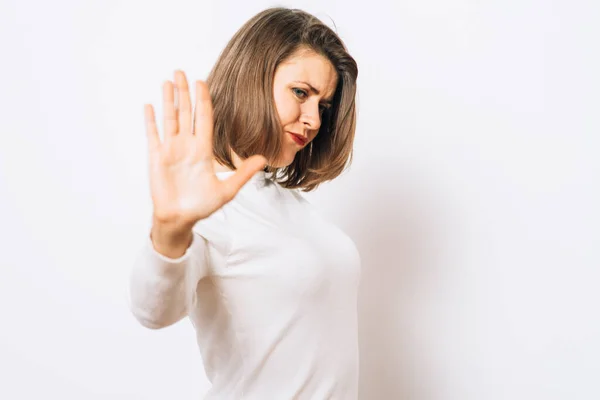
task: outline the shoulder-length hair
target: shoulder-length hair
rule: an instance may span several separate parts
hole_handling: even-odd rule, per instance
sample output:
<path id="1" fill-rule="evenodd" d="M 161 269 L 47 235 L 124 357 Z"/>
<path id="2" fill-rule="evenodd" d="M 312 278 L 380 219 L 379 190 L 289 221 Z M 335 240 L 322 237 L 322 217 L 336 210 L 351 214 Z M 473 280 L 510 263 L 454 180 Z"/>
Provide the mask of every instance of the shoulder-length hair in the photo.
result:
<path id="1" fill-rule="evenodd" d="M 298 188 L 306 192 L 313 190 L 320 184 L 339 176 L 352 161 L 353 145 L 356 126 L 356 112 L 355 101 L 358 70 L 357 65 L 336 33 L 314 16 L 301 10 L 278 7 L 267 9 L 254 16 L 237 31 L 220 55 L 207 80 L 214 106 L 214 132 L 213 151 L 218 162 L 235 170 L 230 149 L 243 159 L 259 153 L 269 160 L 275 160 L 280 152 L 283 134 L 273 96 L 273 81 L 277 67 L 300 49 L 307 48 L 327 58 L 332 64 L 338 75 L 338 82 L 331 107 L 323 113 L 319 132 L 309 145 L 298 152 L 290 165 L 279 168 L 268 166 L 264 168 L 281 186 L 292 189 Z"/>

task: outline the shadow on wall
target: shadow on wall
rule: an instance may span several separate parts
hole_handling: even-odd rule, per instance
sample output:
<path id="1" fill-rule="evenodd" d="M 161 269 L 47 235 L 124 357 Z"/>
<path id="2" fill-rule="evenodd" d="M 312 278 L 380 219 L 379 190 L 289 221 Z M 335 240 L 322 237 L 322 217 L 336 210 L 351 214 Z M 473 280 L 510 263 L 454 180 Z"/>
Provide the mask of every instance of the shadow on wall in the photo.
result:
<path id="1" fill-rule="evenodd" d="M 433 224 L 440 225 L 435 216 L 440 209 L 433 204 L 438 201 L 428 194 L 422 180 L 402 179 L 397 170 L 390 169 L 390 175 L 386 176 L 380 172 L 376 173 L 377 181 L 368 182 L 371 188 L 362 187 L 363 198 L 358 201 L 354 217 L 347 231 L 354 238 L 361 254 L 362 270 L 358 309 L 359 314 L 360 369 L 359 400 L 431 400 L 435 381 L 425 347 L 426 338 L 420 336 L 428 330 L 423 311 L 431 300 L 427 293 L 435 276 L 435 260 L 437 231 Z"/>

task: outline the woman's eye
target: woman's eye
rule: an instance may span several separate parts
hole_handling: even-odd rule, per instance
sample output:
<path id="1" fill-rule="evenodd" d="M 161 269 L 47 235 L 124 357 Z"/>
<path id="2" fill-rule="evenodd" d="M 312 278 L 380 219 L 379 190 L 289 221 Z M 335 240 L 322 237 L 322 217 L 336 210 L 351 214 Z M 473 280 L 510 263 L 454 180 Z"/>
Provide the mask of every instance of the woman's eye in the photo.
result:
<path id="1" fill-rule="evenodd" d="M 302 99 L 306 98 L 307 94 L 307 92 L 301 89 L 295 88 L 292 89 L 296 96 Z"/>

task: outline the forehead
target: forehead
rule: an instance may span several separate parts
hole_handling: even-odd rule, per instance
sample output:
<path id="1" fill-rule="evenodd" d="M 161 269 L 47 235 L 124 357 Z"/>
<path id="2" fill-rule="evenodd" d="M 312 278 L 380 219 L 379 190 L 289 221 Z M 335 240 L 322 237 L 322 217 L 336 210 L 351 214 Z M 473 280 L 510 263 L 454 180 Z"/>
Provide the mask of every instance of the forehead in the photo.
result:
<path id="1" fill-rule="evenodd" d="M 288 81 L 304 81 L 318 90 L 323 98 L 330 97 L 334 94 L 337 84 L 338 77 L 334 67 L 327 58 L 310 50 L 300 50 L 278 66 L 275 76 L 275 79 L 279 78 Z"/>

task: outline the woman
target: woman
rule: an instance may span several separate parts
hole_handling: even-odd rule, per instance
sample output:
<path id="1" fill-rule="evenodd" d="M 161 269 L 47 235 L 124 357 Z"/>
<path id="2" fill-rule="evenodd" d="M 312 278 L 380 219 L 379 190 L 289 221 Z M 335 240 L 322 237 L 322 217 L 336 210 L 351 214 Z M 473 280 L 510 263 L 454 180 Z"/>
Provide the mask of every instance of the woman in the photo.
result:
<path id="1" fill-rule="evenodd" d="M 162 143 L 159 138 L 152 105 L 145 108 L 150 155 L 150 181 L 154 211 L 152 231 L 134 266 L 131 277 L 131 306 L 133 314 L 147 328 L 163 328 L 189 316 L 195 329 L 206 372 L 213 386 L 205 398 L 226 399 L 353 399 L 357 398 L 358 353 L 356 304 L 361 262 L 353 242 L 340 230 L 320 216 L 300 194 L 338 176 L 350 162 L 356 122 L 355 102 L 357 66 L 336 34 L 315 17 L 298 10 L 275 8 L 263 11 L 247 22 L 228 43 L 205 83 L 196 82 L 196 101 L 193 119 L 186 77 L 176 70 L 174 85 L 168 81 L 164 84 L 165 135 Z"/>

